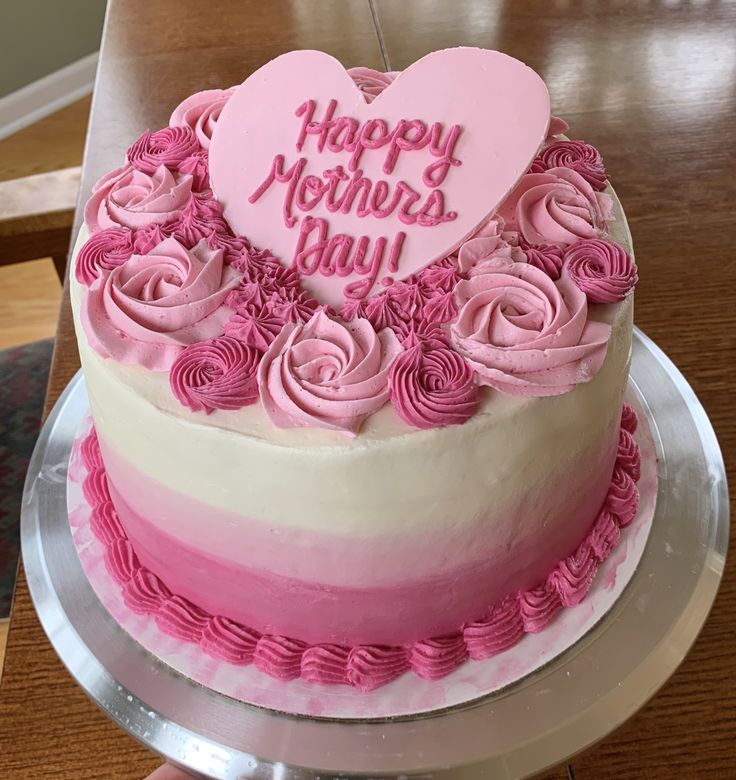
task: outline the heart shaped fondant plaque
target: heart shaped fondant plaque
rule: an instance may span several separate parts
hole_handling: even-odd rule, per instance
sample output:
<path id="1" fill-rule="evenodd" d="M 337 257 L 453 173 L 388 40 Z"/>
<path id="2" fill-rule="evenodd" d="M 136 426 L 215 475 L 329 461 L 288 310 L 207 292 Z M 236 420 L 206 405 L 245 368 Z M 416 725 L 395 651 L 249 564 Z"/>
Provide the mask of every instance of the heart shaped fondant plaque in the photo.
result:
<path id="1" fill-rule="evenodd" d="M 231 228 L 258 246 L 270 249 L 284 265 L 298 268 L 304 287 L 323 303 L 338 305 L 347 297 L 363 298 L 451 253 L 493 212 L 528 167 L 545 138 L 550 116 L 549 96 L 542 78 L 522 63 L 499 52 L 470 48 L 438 50 L 414 63 L 369 105 L 339 61 L 319 51 L 296 51 L 280 56 L 258 70 L 237 88 L 220 115 L 209 149 L 210 179 Z"/>

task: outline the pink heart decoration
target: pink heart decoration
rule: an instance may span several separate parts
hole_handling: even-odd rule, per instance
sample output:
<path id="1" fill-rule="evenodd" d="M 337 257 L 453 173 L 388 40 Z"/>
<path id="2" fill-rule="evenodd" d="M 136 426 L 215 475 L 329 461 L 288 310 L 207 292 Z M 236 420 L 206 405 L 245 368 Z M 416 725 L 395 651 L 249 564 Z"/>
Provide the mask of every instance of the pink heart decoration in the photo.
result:
<path id="1" fill-rule="evenodd" d="M 550 117 L 549 96 L 543 80 L 523 63 L 499 52 L 470 48 L 454 48 L 431 53 L 409 67 L 369 105 L 339 61 L 319 51 L 297 51 L 282 55 L 259 69 L 237 88 L 220 115 L 209 149 L 211 185 L 233 230 L 274 253 L 285 266 L 296 266 L 305 287 L 321 302 L 338 306 L 346 297 L 363 298 L 451 253 L 486 220 L 526 171 L 545 138 Z"/>

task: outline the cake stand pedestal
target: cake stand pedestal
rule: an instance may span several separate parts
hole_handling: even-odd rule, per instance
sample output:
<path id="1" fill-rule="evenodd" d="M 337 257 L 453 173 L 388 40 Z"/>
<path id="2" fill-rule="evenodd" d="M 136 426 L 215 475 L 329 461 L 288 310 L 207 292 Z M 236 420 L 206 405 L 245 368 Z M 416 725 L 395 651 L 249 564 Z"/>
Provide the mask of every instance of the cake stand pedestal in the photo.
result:
<path id="1" fill-rule="evenodd" d="M 714 432 L 701 405 L 675 366 L 643 333 L 635 331 L 630 383 L 653 434 L 659 458 L 659 488 L 651 534 L 637 571 L 609 613 L 583 638 L 543 668 L 503 690 L 482 699 L 426 715 L 384 720 L 333 720 L 291 716 L 242 703 L 194 683 L 150 655 L 125 632 L 99 603 L 80 566 L 67 518 L 66 483 L 69 453 L 88 400 L 79 374 L 58 400 L 36 444 L 25 487 L 21 526 L 23 558 L 31 594 L 43 627 L 61 659 L 92 700 L 131 735 L 178 765 L 211 778 L 278 778 L 282 780 L 359 776 L 510 780 L 527 777 L 561 762 L 607 735 L 640 708 L 674 672 L 696 637 L 713 602 L 722 573 L 728 537 L 728 496 L 723 463 Z"/>

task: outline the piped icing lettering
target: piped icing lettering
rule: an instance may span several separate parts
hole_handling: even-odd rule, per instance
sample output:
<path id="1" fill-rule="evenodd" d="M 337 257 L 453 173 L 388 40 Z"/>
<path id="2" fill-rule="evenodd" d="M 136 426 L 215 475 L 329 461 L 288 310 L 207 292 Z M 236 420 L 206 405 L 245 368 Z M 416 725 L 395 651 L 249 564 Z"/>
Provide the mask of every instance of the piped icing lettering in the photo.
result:
<path id="1" fill-rule="evenodd" d="M 392 126 L 384 119 L 372 118 L 362 122 L 351 116 L 336 116 L 338 101 L 334 98 L 329 101 L 323 114 L 317 119 L 318 101 L 309 98 L 297 107 L 294 114 L 301 122 L 295 141 L 296 152 L 301 153 L 312 143 L 318 152 L 345 153 L 347 162 L 323 170 L 319 175 L 310 171 L 310 158 L 302 155 L 293 161 L 283 153 L 276 154 L 264 179 L 248 197 L 248 202 L 255 205 L 274 185 L 283 185 L 282 215 L 285 229 L 298 229 L 291 265 L 303 276 L 321 275 L 347 277 L 357 275 L 365 278 L 347 283 L 342 290 L 345 298 L 365 298 L 378 282 L 388 287 L 394 280 L 393 274 L 401 275 L 401 254 L 406 232 L 399 230 L 392 236 L 357 236 L 344 232 L 331 233 L 328 219 L 309 215 L 322 204 L 330 214 L 354 215 L 360 218 L 386 219 L 395 216 L 402 224 L 431 228 L 457 219 L 457 211 L 445 210 L 445 195 L 439 188 L 452 168 L 463 164 L 453 155 L 463 129 L 456 123 L 447 129 L 439 122 L 428 124 L 420 120 L 401 119 Z M 360 166 L 364 155 L 379 151 L 383 156 L 381 170 L 388 178 L 393 174 L 402 154 L 424 151 L 436 160 L 428 162 L 422 173 L 423 192 L 405 180 L 370 179 Z"/>
<path id="2" fill-rule="evenodd" d="M 246 235 L 255 246 L 267 246 L 284 266 L 296 269 L 299 253 L 316 244 L 308 274 L 301 273 L 303 287 L 321 303 L 339 309 L 351 295 L 365 299 L 447 257 L 497 209 L 543 144 L 549 122 L 549 96 L 542 80 L 525 65 L 499 52 L 463 48 L 431 53 L 397 75 L 369 74 L 370 100 L 337 60 L 322 52 L 302 51 L 282 55 L 256 71 L 228 97 L 217 119 L 208 152 L 210 184 L 235 235 Z M 343 276 L 333 272 L 329 248 L 343 251 Z M 364 248 L 369 273 L 360 274 L 353 269 Z M 497 122 L 498 106 L 515 106 Z M 301 232 L 307 217 L 324 222 L 310 222 L 311 232 Z M 389 269 L 392 247 L 400 251 Z M 380 268 L 369 262 L 382 254 Z M 268 106 L 268 111 L 254 111 L 253 106 Z"/>

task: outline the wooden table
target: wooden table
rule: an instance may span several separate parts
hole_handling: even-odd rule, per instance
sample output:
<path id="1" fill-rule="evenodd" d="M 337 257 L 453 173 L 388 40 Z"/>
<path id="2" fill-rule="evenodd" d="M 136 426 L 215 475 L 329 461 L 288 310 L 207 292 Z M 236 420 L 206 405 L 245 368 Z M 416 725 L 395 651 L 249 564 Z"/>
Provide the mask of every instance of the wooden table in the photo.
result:
<path id="1" fill-rule="evenodd" d="M 572 133 L 602 148 L 609 172 L 628 214 L 640 267 L 636 321 L 679 365 L 704 404 L 717 431 L 735 485 L 736 420 L 733 411 L 736 316 L 736 265 L 733 209 L 736 205 L 733 172 L 736 149 L 736 51 L 733 44 L 736 8 L 725 3 L 606 3 L 395 0 L 243 1 L 111 0 L 106 23 L 82 180 L 83 200 L 99 175 L 118 164 L 127 146 L 142 130 L 165 125 L 171 108 L 196 89 L 234 84 L 275 55 L 294 48 L 321 48 L 346 64 L 401 69 L 430 50 L 462 44 L 501 49 L 527 62 L 547 80 L 556 112 L 570 121 Z M 687 660 L 649 705 L 621 729 L 573 761 L 577 779 L 736 778 L 736 573 L 729 566 L 713 612 Z M 36 618 L 22 573 L 18 584 L 0 696 L 0 776 L 11 778 L 141 778 L 160 761 L 103 716 L 83 695 L 57 659 Z M 45 411 L 50 408 L 79 365 L 66 288 Z M 550 780 L 568 777 L 561 767 L 544 776 Z"/>

